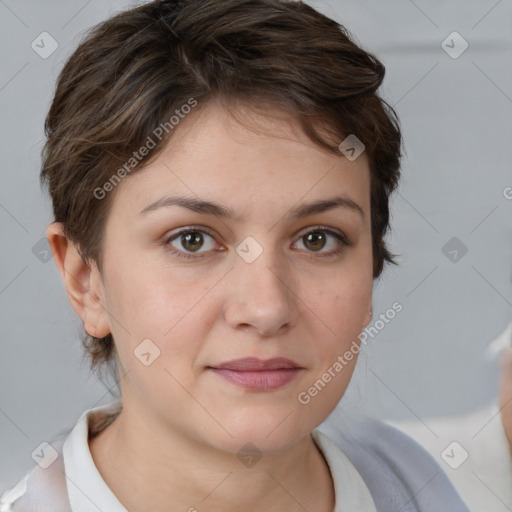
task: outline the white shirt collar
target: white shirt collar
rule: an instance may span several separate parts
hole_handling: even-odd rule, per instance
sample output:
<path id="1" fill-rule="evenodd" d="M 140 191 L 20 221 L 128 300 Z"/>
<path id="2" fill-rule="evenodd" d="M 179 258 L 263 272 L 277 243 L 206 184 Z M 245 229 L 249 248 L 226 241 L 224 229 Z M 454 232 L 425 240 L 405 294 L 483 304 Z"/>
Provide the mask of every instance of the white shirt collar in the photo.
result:
<path id="1" fill-rule="evenodd" d="M 63 456 L 67 481 L 68 494 L 72 512 L 128 512 L 119 501 L 103 479 L 96 466 L 91 454 L 88 442 L 89 429 L 95 425 L 100 424 L 102 419 L 120 410 L 122 401 L 118 400 L 84 412 L 63 445 Z M 333 512 L 351 512 L 355 510 L 362 512 L 376 512 L 376 508 L 370 493 L 360 474 L 341 450 L 323 433 L 318 430 L 313 430 L 312 436 L 323 455 L 330 469 L 334 484 L 335 494 L 335 507 Z"/>
<path id="2" fill-rule="evenodd" d="M 63 448 L 63 457 L 67 481 L 68 495 L 72 512 L 89 512 L 93 511 L 110 512 L 128 512 L 119 501 L 103 479 L 96 466 L 91 454 L 88 442 L 89 427 L 93 420 L 106 414 L 110 415 L 120 408 L 121 400 L 114 402 L 85 411 L 82 415 L 64 443 Z"/>
<path id="3" fill-rule="evenodd" d="M 312 430 L 312 437 L 322 453 L 329 467 L 334 484 L 335 496 L 335 507 L 333 512 L 348 512 L 356 510 L 359 512 L 378 512 L 369 490 L 358 471 L 337 445 L 326 435 L 318 430 Z"/>

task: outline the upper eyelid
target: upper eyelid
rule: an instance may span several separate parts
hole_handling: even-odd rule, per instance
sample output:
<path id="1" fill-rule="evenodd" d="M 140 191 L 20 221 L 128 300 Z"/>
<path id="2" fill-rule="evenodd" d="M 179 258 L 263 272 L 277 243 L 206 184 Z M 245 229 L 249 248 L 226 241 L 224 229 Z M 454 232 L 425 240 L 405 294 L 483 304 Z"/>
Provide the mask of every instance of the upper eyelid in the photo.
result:
<path id="1" fill-rule="evenodd" d="M 177 238 L 184 233 L 196 231 L 204 232 L 213 238 L 215 238 L 215 235 L 210 229 L 203 226 L 198 226 L 190 225 L 192 226 L 187 226 L 173 230 L 173 233 L 165 236 L 165 241 L 170 241 Z"/>

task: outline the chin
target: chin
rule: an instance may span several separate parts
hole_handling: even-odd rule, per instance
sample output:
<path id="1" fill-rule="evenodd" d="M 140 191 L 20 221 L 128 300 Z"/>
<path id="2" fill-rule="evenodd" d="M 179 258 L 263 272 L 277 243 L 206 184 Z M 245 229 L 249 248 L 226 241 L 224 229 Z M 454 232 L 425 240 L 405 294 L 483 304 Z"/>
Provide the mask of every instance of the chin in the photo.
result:
<path id="1" fill-rule="evenodd" d="M 313 430 L 314 426 L 310 425 L 310 419 L 306 424 L 301 422 L 297 416 L 297 411 L 289 411 L 278 415 L 257 413 L 247 414 L 224 422 L 225 429 L 234 437 L 226 435 L 219 439 L 222 449 L 236 454 L 249 443 L 253 445 L 262 453 L 278 453 L 287 449 Z"/>

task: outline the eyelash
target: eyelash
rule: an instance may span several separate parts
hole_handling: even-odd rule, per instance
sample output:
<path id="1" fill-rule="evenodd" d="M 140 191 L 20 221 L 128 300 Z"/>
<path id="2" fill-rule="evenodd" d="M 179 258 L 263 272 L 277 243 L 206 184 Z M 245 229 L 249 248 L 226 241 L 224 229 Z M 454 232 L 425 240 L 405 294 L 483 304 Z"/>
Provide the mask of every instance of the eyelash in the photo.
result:
<path id="1" fill-rule="evenodd" d="M 214 238 L 213 234 L 207 229 L 201 226 L 189 226 L 185 229 L 183 229 L 167 238 L 164 240 L 163 244 L 166 250 L 179 257 L 187 259 L 195 258 L 196 259 L 207 256 L 205 254 L 200 255 L 192 253 L 187 253 L 174 249 L 170 244 L 170 243 L 184 234 L 195 232 L 205 233 Z M 301 235 L 298 239 L 299 240 L 309 234 L 319 232 L 328 234 L 334 236 L 342 244 L 336 249 L 327 253 L 318 253 L 318 257 L 333 257 L 338 255 L 347 247 L 353 246 L 351 242 L 343 233 L 335 231 L 325 226 L 315 226 Z M 308 251 L 314 255 L 314 251 Z"/>

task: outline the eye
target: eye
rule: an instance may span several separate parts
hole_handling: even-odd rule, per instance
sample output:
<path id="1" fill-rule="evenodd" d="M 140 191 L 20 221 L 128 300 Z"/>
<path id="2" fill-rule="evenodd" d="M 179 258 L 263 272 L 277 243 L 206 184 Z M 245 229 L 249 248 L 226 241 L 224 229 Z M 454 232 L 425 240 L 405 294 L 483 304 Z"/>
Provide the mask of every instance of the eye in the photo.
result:
<path id="1" fill-rule="evenodd" d="M 203 254 L 215 249 L 216 243 L 214 237 L 205 228 L 197 226 L 190 226 L 185 229 L 182 229 L 168 237 L 164 241 L 165 248 L 178 257 L 187 258 L 199 258 L 205 256 Z M 318 226 L 302 234 L 299 239 L 294 245 L 300 242 L 305 246 L 305 250 L 310 253 L 317 253 L 322 257 L 326 257 L 338 255 L 348 246 L 352 245 L 348 238 L 342 232 L 338 232 L 326 227 Z M 327 246 L 328 250 L 323 251 Z M 220 251 L 225 249 L 216 249 Z"/>
<path id="2" fill-rule="evenodd" d="M 189 258 L 194 257 L 193 254 L 207 252 L 215 248 L 216 243 L 212 236 L 203 228 L 195 227 L 191 226 L 176 233 L 167 238 L 164 243 L 167 248 L 174 254 L 180 257 Z M 200 251 L 201 247 L 205 249 L 204 251 Z M 207 243 L 205 245 L 205 239 Z"/>
<path id="3" fill-rule="evenodd" d="M 351 244 L 347 237 L 342 233 L 323 227 L 315 227 L 315 228 L 306 232 L 299 238 L 298 242 L 302 242 L 308 252 L 318 253 L 322 256 L 333 256 L 342 252 L 346 246 L 350 246 Z M 331 250 L 321 251 L 327 246 L 331 245 Z M 329 245 L 329 238 L 331 242 Z"/>

